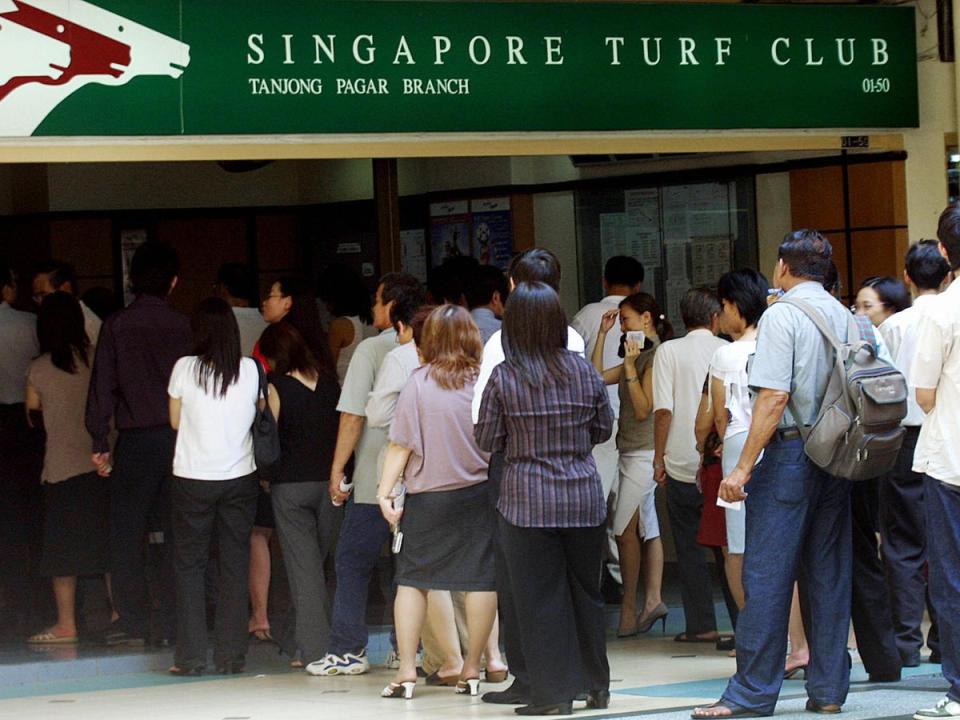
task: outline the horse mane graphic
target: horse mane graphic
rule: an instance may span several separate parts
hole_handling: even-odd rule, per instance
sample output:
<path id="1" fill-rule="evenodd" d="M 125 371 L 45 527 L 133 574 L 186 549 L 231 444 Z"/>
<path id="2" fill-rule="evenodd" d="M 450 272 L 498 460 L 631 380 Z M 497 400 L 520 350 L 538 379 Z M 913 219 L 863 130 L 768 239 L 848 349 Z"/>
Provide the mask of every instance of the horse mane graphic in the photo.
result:
<path id="1" fill-rule="evenodd" d="M 88 84 L 115 86 L 123 85 L 140 76 L 168 76 L 175 79 L 180 78 L 190 61 L 190 47 L 184 43 L 82 0 L 0 0 L 0 136 L 30 136 L 50 113 L 66 98 Z"/>

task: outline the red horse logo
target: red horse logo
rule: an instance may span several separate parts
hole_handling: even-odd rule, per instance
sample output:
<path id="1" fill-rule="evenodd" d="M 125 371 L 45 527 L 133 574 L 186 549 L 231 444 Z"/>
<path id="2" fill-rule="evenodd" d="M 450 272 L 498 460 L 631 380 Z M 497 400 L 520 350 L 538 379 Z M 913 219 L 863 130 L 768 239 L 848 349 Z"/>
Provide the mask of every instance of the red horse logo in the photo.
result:
<path id="1" fill-rule="evenodd" d="M 0 135 L 13 136 L 31 135 L 47 115 L 69 95 L 87 84 L 122 85 L 141 75 L 165 75 L 178 79 L 190 61 L 189 46 L 82 0 L 0 0 L 0 28 L 3 32 L 3 42 L 0 46 Z"/>

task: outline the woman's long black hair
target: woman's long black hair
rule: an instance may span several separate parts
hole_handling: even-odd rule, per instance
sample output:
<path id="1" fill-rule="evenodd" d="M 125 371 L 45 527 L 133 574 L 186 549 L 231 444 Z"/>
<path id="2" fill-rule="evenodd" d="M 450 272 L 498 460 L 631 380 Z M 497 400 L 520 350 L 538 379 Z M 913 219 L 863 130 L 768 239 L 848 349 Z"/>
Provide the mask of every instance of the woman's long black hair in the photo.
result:
<path id="1" fill-rule="evenodd" d="M 502 333 L 505 362 L 515 367 L 523 379 L 531 386 L 540 386 L 548 377 L 563 383 L 568 379 L 568 372 L 562 361 L 567 345 L 567 320 L 557 294 L 550 286 L 542 282 L 520 282 L 511 293 L 506 304 L 503 319 Z"/>
<path id="2" fill-rule="evenodd" d="M 90 342 L 85 330 L 84 316 L 78 300 L 70 293 L 59 291 L 46 296 L 42 302 L 37 320 L 37 333 L 41 353 L 49 353 L 54 366 L 63 371 L 72 374 L 77 372 L 77 358 L 85 365 L 89 367 L 89 356 Z"/>
<path id="3" fill-rule="evenodd" d="M 327 333 L 323 328 L 315 298 L 306 282 L 294 277 L 283 277 L 276 281 L 283 297 L 290 297 L 292 301 L 291 308 L 283 320 L 295 327 L 303 338 L 317 362 L 321 374 L 336 374 L 336 368 L 332 360 Z"/>
<path id="4" fill-rule="evenodd" d="M 199 303 L 191 318 L 191 327 L 194 345 L 194 354 L 198 357 L 197 374 L 197 381 L 206 393 L 226 397 L 229 386 L 236 382 L 239 376 L 241 356 L 241 350 L 239 328 L 233 311 L 225 300 L 211 296 Z"/>

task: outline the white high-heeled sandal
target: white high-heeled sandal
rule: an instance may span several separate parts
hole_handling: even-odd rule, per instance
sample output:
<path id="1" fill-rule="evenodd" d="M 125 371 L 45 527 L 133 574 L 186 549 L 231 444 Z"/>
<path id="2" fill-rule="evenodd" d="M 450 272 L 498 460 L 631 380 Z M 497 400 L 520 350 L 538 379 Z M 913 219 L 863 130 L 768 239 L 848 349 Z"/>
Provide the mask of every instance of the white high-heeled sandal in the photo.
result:
<path id="1" fill-rule="evenodd" d="M 416 685 L 416 681 L 408 681 L 399 683 L 391 683 L 382 690 L 381 696 L 385 698 L 393 698 L 412 699 L 414 694 L 414 689 Z"/>

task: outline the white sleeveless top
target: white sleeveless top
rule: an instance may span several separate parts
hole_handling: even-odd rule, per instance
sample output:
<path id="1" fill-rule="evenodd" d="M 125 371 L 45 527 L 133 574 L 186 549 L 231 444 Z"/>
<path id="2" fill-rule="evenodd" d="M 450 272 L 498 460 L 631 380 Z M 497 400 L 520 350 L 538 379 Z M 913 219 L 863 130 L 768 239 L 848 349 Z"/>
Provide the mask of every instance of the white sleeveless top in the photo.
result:
<path id="1" fill-rule="evenodd" d="M 342 386 L 351 359 L 357 346 L 366 338 L 376 334 L 376 330 L 364 324 L 360 321 L 359 316 L 346 316 L 353 326 L 354 332 L 354 336 L 352 342 L 340 350 L 337 361 L 337 372 L 339 381 Z"/>

